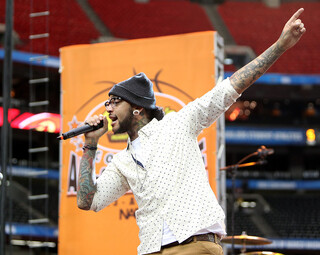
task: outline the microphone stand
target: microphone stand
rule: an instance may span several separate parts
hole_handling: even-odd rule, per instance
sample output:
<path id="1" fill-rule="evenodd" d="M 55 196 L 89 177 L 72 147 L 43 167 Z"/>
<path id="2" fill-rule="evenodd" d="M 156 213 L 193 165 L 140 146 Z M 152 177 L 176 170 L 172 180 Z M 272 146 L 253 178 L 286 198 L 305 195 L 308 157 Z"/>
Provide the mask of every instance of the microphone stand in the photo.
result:
<path id="1" fill-rule="evenodd" d="M 231 225 L 232 245 L 232 255 L 234 255 L 234 235 L 235 217 L 235 213 L 234 204 L 235 198 L 236 180 L 236 176 L 238 168 L 240 168 L 257 165 L 262 165 L 266 163 L 264 159 L 266 155 L 260 154 L 260 148 L 259 150 L 246 156 L 239 161 L 238 163 L 221 168 L 219 169 L 222 170 L 230 171 L 232 179 L 232 191 L 231 202 L 232 206 L 231 213 Z M 241 164 L 245 161 L 254 156 L 260 156 L 259 160 L 255 162 L 252 162 Z"/>

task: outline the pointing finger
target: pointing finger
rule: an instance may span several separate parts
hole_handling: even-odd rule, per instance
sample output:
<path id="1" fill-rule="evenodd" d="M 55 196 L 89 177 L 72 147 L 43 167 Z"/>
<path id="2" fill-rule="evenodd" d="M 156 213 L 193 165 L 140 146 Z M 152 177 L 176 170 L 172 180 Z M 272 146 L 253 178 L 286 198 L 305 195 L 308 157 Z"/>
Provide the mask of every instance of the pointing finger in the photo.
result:
<path id="1" fill-rule="evenodd" d="M 298 18 L 300 15 L 304 10 L 305 9 L 301 8 L 295 13 L 294 13 L 292 17 L 290 18 L 289 22 L 293 22 L 298 19 Z"/>

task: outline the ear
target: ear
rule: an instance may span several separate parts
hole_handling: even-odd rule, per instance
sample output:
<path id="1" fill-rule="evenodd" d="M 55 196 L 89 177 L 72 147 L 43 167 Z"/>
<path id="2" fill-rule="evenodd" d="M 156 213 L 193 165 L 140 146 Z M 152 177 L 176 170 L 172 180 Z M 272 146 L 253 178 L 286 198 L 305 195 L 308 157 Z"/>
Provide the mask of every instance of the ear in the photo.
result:
<path id="1" fill-rule="evenodd" d="M 139 110 L 140 113 L 143 109 L 144 111 L 144 108 L 139 106 L 134 105 L 132 106 L 133 110 Z"/>
<path id="2" fill-rule="evenodd" d="M 137 106 L 133 106 L 132 108 L 133 110 L 133 114 L 137 116 L 142 115 L 145 113 L 144 108 L 142 107 Z"/>

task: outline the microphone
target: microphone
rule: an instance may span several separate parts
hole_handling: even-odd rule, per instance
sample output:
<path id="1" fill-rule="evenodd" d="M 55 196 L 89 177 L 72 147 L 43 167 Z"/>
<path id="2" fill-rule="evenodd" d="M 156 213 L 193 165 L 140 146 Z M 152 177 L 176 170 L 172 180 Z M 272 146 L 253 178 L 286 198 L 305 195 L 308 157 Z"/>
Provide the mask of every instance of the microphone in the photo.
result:
<path id="1" fill-rule="evenodd" d="M 274 150 L 271 148 L 269 149 L 264 146 L 261 146 L 257 151 L 257 153 L 258 157 L 265 158 L 265 157 L 274 153 Z"/>
<path id="2" fill-rule="evenodd" d="M 76 136 L 92 131 L 97 130 L 103 127 L 104 124 L 102 120 L 97 126 L 92 126 L 86 123 L 84 126 L 78 127 L 71 130 L 67 132 L 62 134 L 62 135 L 57 137 L 58 140 L 65 140 L 73 137 Z"/>

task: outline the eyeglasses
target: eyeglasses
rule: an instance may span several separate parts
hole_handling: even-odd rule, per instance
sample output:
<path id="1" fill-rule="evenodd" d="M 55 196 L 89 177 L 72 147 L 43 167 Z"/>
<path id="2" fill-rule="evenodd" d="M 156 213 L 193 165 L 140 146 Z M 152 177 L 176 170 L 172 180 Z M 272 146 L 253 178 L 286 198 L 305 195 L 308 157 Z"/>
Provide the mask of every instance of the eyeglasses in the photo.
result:
<path id="1" fill-rule="evenodd" d="M 110 105 L 112 108 L 115 108 L 119 102 L 120 103 L 122 100 L 122 98 L 120 97 L 113 97 L 109 99 L 105 102 L 105 106 L 107 109 Z"/>

